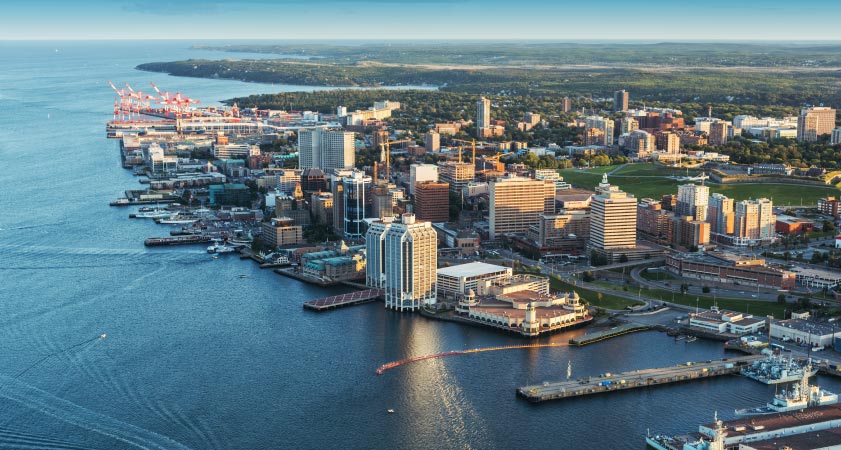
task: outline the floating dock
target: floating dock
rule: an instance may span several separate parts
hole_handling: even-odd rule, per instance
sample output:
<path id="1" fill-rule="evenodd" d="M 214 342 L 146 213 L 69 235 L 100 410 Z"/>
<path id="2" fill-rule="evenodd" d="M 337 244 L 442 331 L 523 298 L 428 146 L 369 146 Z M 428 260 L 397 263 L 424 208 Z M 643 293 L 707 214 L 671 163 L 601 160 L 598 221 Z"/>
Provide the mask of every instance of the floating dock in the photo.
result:
<path id="1" fill-rule="evenodd" d="M 694 363 L 690 362 L 670 367 L 646 369 L 628 372 L 609 374 L 581 379 L 556 382 L 548 382 L 538 385 L 523 386 L 517 389 L 517 394 L 529 401 L 534 403 L 638 388 L 714 377 L 723 375 L 738 374 L 741 369 L 756 360 L 764 358 L 763 354 L 746 356 Z"/>
<path id="2" fill-rule="evenodd" d="M 581 346 L 590 344 L 621 335 L 639 331 L 649 330 L 651 327 L 646 325 L 634 324 L 625 324 L 606 330 L 580 336 L 569 340 L 569 343 L 576 346 Z"/>
<path id="3" fill-rule="evenodd" d="M 188 235 L 186 236 L 165 237 L 149 238 L 144 241 L 144 246 L 169 246 L 178 245 L 201 244 L 208 243 L 212 240 L 211 236 L 195 235 Z"/>
<path id="4" fill-rule="evenodd" d="M 376 288 L 370 289 L 313 300 L 304 303 L 302 307 L 317 311 L 322 311 L 347 306 L 371 302 L 384 295 L 384 290 Z"/>

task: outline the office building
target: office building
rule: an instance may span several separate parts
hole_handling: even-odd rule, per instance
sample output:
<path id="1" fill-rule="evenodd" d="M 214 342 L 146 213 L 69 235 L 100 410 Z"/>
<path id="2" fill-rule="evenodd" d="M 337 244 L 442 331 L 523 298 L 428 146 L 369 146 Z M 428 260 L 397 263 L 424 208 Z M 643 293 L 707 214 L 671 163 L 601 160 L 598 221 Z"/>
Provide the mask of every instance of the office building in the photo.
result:
<path id="1" fill-rule="evenodd" d="M 485 134 L 485 130 L 490 129 L 490 100 L 483 97 L 476 103 L 476 119 L 477 137 L 482 138 Z"/>
<path id="2" fill-rule="evenodd" d="M 371 187 L 372 181 L 371 177 L 364 175 L 363 171 L 354 170 L 350 176 L 343 177 L 342 181 L 343 191 L 344 222 L 343 233 L 344 237 L 348 239 L 359 239 L 363 237 L 365 230 L 365 223 L 364 219 L 368 216 L 367 212 L 370 201 L 366 201 Z"/>
<path id="3" fill-rule="evenodd" d="M 489 183 L 489 234 L 492 239 L 511 233 L 522 234 L 526 233 L 530 226 L 538 224 L 542 214 L 553 215 L 555 211 L 555 186 L 553 182 L 548 180 L 537 180 L 514 176 L 505 176 Z"/>
<path id="4" fill-rule="evenodd" d="M 711 225 L 710 229 L 711 235 L 733 235 L 735 227 L 735 217 L 734 200 L 719 193 L 714 193 L 710 195 L 708 202 L 708 217 Z"/>
<path id="5" fill-rule="evenodd" d="M 692 220 L 707 221 L 709 196 L 709 188 L 703 185 L 687 184 L 678 186 L 678 196 L 674 211 L 678 216 L 691 216 Z"/>
<path id="6" fill-rule="evenodd" d="M 627 111 L 629 104 L 629 93 L 624 90 L 614 91 L 614 111 L 616 112 Z"/>
<path id="7" fill-rule="evenodd" d="M 427 221 L 435 223 L 442 222 L 447 222 L 449 219 L 449 184 L 435 181 L 425 181 L 415 185 L 416 191 L 414 202 L 414 212 L 418 221 Z"/>
<path id="8" fill-rule="evenodd" d="M 475 167 L 473 163 L 463 163 L 451 161 L 447 161 L 438 164 L 438 179 L 442 182 L 448 183 L 451 191 L 455 192 L 460 194 L 464 188 L 469 183 L 474 181 L 475 177 Z"/>
<path id="9" fill-rule="evenodd" d="M 386 276 L 385 270 L 385 237 L 394 220 L 394 217 L 385 217 L 370 224 L 366 233 L 366 285 L 371 287 L 384 288 Z"/>
<path id="10" fill-rule="evenodd" d="M 440 151 L 440 133 L 433 130 L 431 130 L 425 134 L 424 137 L 425 148 L 427 152 L 436 152 Z"/>
<path id="11" fill-rule="evenodd" d="M 425 305 L 435 303 L 437 259 L 437 235 L 430 222 L 416 222 L 414 214 L 403 214 L 401 223 L 394 222 L 385 233 L 385 298 L 386 308 L 402 311 L 414 311 Z"/>
<path id="12" fill-rule="evenodd" d="M 395 201 L 392 191 L 395 185 L 382 183 L 374 185 L 371 189 L 371 212 L 370 217 L 382 219 L 386 217 L 392 217 L 394 214 L 394 207 Z"/>
<path id="13" fill-rule="evenodd" d="M 303 242 L 302 226 L 294 224 L 293 218 L 284 217 L 279 218 L 273 218 L 269 224 L 263 224 L 261 234 L 263 240 L 264 246 L 273 251 L 282 246 L 299 244 Z"/>
<path id="14" fill-rule="evenodd" d="M 326 172 L 336 169 L 343 169 L 352 168 L 355 163 L 355 148 L 354 133 L 338 130 L 315 129 L 307 130 L 301 129 L 298 133 L 299 164 L 301 169 L 318 168 Z"/>
<path id="15" fill-rule="evenodd" d="M 832 131 L 831 136 L 830 144 L 834 145 L 841 144 L 841 128 L 836 128 Z"/>
<path id="16" fill-rule="evenodd" d="M 416 192 L 415 184 L 427 181 L 439 181 L 439 166 L 432 164 L 412 164 L 410 167 L 409 191 L 412 196 L 414 196 Z"/>
<path id="17" fill-rule="evenodd" d="M 817 141 L 820 136 L 831 134 L 836 125 L 836 110 L 828 107 L 813 107 L 802 109 L 798 118 L 797 131 L 797 140 L 800 141 L 812 142 Z"/>
<path id="18" fill-rule="evenodd" d="M 637 201 L 633 196 L 622 191 L 616 186 L 610 186 L 606 173 L 602 179 L 591 202 L 591 225 L 589 247 L 597 252 L 608 253 L 613 250 L 634 248 L 636 244 Z"/>

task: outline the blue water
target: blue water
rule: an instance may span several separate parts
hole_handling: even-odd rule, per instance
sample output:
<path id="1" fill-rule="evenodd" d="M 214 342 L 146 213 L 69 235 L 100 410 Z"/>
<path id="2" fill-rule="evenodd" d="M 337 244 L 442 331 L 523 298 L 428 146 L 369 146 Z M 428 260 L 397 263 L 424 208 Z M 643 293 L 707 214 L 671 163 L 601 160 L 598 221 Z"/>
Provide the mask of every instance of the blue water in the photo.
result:
<path id="1" fill-rule="evenodd" d="M 105 81 L 126 81 L 143 90 L 150 80 L 172 92 L 181 91 L 208 104 L 236 96 L 300 88 L 172 77 L 134 71 L 139 62 L 221 56 L 217 53 L 189 50 L 187 43 L 4 43 L 0 48 L 0 448 L 101 449 L 451 448 L 500 449 L 518 448 L 641 449 L 647 427 L 662 433 L 692 430 L 718 410 L 726 419 L 735 408 L 761 404 L 773 394 L 773 388 L 735 377 L 532 406 L 514 396 L 516 386 L 562 378 L 571 360 L 575 377 L 721 357 L 721 344 L 712 342 L 678 343 L 658 332 L 634 334 L 582 348 L 550 348 L 485 353 L 419 362 L 375 376 L 374 370 L 386 361 L 449 350 L 523 343 L 514 336 L 385 311 L 379 302 L 320 314 L 302 310 L 301 302 L 335 292 L 302 284 L 226 255 L 214 261 L 200 248 L 147 249 L 141 244 L 146 237 L 166 234 L 167 229 L 147 221 L 127 219 L 128 209 L 107 206 L 125 189 L 139 186 L 130 172 L 121 168 L 115 142 L 104 139 L 104 125 L 112 113 L 113 94 Z M 563 343 L 579 331 L 542 339 Z M 820 382 L 837 391 L 841 383 L 824 377 Z"/>

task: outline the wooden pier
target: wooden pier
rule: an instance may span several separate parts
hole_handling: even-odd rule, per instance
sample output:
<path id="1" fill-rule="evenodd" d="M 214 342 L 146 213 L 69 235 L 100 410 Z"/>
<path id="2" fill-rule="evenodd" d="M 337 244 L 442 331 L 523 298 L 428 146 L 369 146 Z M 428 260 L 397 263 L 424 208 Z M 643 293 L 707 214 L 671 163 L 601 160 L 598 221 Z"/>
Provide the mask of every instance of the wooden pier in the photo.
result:
<path id="1" fill-rule="evenodd" d="M 304 308 L 318 311 L 322 311 L 347 306 L 371 302 L 384 295 L 384 290 L 376 288 L 344 294 L 308 301 L 303 304 Z"/>
<path id="2" fill-rule="evenodd" d="M 723 375 L 736 374 L 745 366 L 750 364 L 754 361 L 766 357 L 763 355 L 752 355 L 702 362 L 689 362 L 675 366 L 660 368 L 645 369 L 635 371 L 603 375 L 581 379 L 556 382 L 548 382 L 538 385 L 523 386 L 517 389 L 518 395 L 533 403 L 625 390 L 714 377 Z"/>
<path id="3" fill-rule="evenodd" d="M 580 336 L 569 340 L 569 343 L 576 346 L 582 346 L 629 333 L 651 329 L 651 327 L 647 325 L 633 324 L 625 324 L 610 329 Z"/>

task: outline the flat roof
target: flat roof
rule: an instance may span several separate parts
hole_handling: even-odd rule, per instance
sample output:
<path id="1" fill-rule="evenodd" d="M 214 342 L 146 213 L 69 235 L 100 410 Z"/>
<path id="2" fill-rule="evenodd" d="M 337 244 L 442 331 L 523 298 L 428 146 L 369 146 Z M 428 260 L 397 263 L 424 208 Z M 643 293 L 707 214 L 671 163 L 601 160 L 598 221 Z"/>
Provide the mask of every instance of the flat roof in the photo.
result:
<path id="1" fill-rule="evenodd" d="M 755 450 L 778 450 L 786 447 L 799 450 L 809 450 L 841 447 L 841 429 L 835 428 L 794 435 L 777 437 L 770 439 L 741 444 L 743 447 Z"/>
<path id="2" fill-rule="evenodd" d="M 473 262 L 469 263 L 437 269 L 437 274 L 453 277 L 467 277 L 484 275 L 512 269 L 508 267 L 489 264 L 481 262 Z"/>
<path id="3" fill-rule="evenodd" d="M 769 432 L 797 426 L 806 426 L 841 419 L 841 404 L 828 405 L 811 407 L 805 410 L 748 417 L 724 422 L 727 429 L 728 437 L 733 437 L 754 434 L 761 430 L 755 430 L 753 426 L 763 426 L 762 432 Z M 744 431 L 737 431 L 733 428 L 740 426 L 746 427 Z M 705 427 L 711 429 L 715 428 L 715 424 L 706 424 Z"/>
<path id="4" fill-rule="evenodd" d="M 801 319 L 790 319 L 786 320 L 782 320 L 771 323 L 781 328 L 786 328 L 817 335 L 820 336 L 832 335 L 835 329 L 832 324 L 822 323 Z"/>

